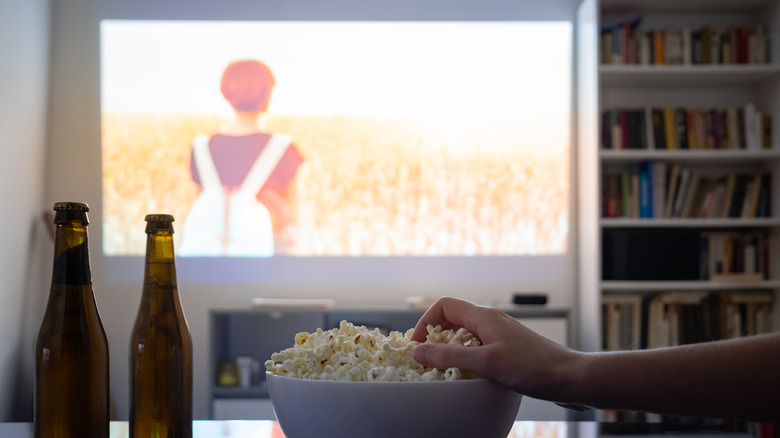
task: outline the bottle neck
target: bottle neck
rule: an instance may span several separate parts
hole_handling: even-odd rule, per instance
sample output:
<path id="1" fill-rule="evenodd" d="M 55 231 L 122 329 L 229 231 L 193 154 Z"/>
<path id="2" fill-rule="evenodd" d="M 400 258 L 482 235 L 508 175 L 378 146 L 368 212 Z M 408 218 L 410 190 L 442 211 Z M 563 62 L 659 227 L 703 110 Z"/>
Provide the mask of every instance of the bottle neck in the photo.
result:
<path id="1" fill-rule="evenodd" d="M 91 285 L 91 276 L 88 243 L 87 226 L 85 222 L 76 220 L 56 223 L 53 270 L 52 283 L 78 286 Z"/>
<path id="2" fill-rule="evenodd" d="M 148 231 L 145 264 L 144 288 L 146 289 L 150 286 L 155 287 L 176 287 L 176 273 L 174 251 L 173 237 L 170 231 L 162 229 Z"/>

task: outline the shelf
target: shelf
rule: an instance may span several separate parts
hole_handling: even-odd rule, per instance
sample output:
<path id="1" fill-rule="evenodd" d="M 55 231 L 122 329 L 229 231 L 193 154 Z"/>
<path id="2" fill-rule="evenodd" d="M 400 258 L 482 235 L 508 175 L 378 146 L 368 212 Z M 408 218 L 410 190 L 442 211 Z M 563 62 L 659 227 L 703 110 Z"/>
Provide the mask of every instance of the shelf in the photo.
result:
<path id="1" fill-rule="evenodd" d="M 233 386 L 212 386 L 212 398 L 228 398 L 232 399 L 239 398 L 267 398 L 269 397 L 267 385 L 264 381 L 260 385 L 247 387 Z"/>
<path id="2" fill-rule="evenodd" d="M 621 228 L 625 227 L 634 228 L 755 228 L 780 227 L 780 218 L 773 218 L 667 218 L 659 219 L 647 218 L 643 219 L 627 218 L 604 218 L 600 219 L 600 226 L 603 228 Z"/>
<path id="3" fill-rule="evenodd" d="M 734 150 L 712 150 L 690 149 L 686 150 L 648 149 L 601 149 L 598 157 L 604 162 L 627 162 L 647 160 L 662 160 L 704 162 L 760 162 L 770 160 L 780 160 L 780 151 L 770 150 L 749 151 L 740 149 Z"/>
<path id="4" fill-rule="evenodd" d="M 768 280 L 757 282 L 718 282 L 702 280 L 682 281 L 613 281 L 601 281 L 600 288 L 605 293 L 615 293 L 624 292 L 628 293 L 645 292 L 649 293 L 663 291 L 699 291 L 703 290 L 712 291 L 723 291 L 727 290 L 731 291 L 744 290 L 769 289 L 780 289 L 780 280 Z"/>
<path id="5" fill-rule="evenodd" d="M 599 70 L 600 81 L 602 87 L 628 86 L 661 86 L 665 88 L 680 86 L 745 85 L 758 85 L 780 76 L 780 65 L 772 64 L 740 64 L 736 65 L 600 65 Z"/>

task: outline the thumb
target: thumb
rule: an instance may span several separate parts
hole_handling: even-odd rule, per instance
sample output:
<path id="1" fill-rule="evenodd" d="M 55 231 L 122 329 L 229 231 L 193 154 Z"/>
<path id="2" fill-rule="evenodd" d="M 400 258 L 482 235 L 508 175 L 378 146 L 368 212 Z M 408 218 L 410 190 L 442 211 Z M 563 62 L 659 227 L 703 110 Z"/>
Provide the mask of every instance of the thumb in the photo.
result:
<path id="1" fill-rule="evenodd" d="M 445 370 L 452 367 L 477 371 L 474 366 L 477 362 L 476 358 L 477 348 L 458 345 L 446 344 L 422 344 L 415 348 L 414 353 L 414 359 L 423 365 L 441 370 Z"/>

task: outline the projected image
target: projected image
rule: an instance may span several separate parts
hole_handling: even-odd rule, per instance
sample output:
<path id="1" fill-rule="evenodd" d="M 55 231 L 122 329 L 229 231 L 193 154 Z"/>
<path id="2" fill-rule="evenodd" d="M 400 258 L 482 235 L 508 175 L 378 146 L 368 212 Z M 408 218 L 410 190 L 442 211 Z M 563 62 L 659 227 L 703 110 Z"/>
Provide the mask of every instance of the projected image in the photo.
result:
<path id="1" fill-rule="evenodd" d="M 101 22 L 101 74 L 104 253 L 111 256 L 143 256 L 146 236 L 137 230 L 148 212 L 168 212 L 176 217 L 178 256 L 450 256 L 563 254 L 567 251 L 568 228 L 571 80 L 571 31 L 569 23 L 479 22 L 254 22 L 108 21 Z"/>

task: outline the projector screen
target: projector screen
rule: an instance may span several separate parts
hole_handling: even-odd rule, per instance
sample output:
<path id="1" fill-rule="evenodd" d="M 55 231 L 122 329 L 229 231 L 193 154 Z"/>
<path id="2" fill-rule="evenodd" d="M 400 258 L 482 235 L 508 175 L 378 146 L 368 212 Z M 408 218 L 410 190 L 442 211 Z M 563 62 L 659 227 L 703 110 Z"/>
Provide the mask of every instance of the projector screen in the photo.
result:
<path id="1" fill-rule="evenodd" d="M 518 281 L 540 263 L 565 262 L 570 228 L 571 22 L 564 21 L 230 21 L 101 20 L 100 30 L 103 187 L 103 248 L 109 280 L 123 276 L 119 262 L 141 263 L 146 237 L 135 229 L 147 212 L 169 212 L 175 216 L 178 263 L 205 281 L 349 281 L 365 282 L 397 280 L 401 268 L 407 281 Z M 208 275 L 198 268 L 202 262 L 213 268 Z"/>

